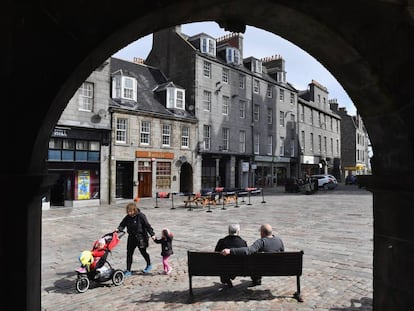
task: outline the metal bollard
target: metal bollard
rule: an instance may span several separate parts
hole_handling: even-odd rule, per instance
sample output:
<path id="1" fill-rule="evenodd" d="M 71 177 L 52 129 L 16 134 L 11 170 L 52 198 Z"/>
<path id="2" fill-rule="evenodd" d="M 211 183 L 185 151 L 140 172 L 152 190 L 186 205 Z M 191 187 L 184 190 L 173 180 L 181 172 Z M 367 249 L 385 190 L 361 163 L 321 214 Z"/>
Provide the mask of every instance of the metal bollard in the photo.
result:
<path id="1" fill-rule="evenodd" d="M 159 208 L 158 203 L 158 192 L 156 192 L 156 199 L 154 208 Z"/>
<path id="2" fill-rule="evenodd" d="M 171 209 L 176 209 L 174 206 L 174 202 L 173 197 L 174 199 L 174 194 L 175 193 L 171 192 L 171 202 L 172 206 Z"/>
<path id="3" fill-rule="evenodd" d="M 222 210 L 226 210 L 225 205 L 225 195 L 223 191 L 222 193 Z"/>
<path id="4" fill-rule="evenodd" d="M 208 210 L 205 212 L 212 212 L 212 210 L 210 208 L 211 194 L 209 196 L 208 206 Z"/>
<path id="5" fill-rule="evenodd" d="M 238 195 L 236 192 L 236 200 L 234 208 L 235 206 L 235 208 L 239 208 L 238 201 Z"/>
<path id="6" fill-rule="evenodd" d="M 267 202 L 264 200 L 264 193 L 263 188 L 261 188 L 262 198 L 262 202 L 261 203 L 263 204 Z"/>
<path id="7" fill-rule="evenodd" d="M 250 201 L 251 191 L 252 190 L 248 190 L 248 204 L 246 205 L 252 205 Z"/>

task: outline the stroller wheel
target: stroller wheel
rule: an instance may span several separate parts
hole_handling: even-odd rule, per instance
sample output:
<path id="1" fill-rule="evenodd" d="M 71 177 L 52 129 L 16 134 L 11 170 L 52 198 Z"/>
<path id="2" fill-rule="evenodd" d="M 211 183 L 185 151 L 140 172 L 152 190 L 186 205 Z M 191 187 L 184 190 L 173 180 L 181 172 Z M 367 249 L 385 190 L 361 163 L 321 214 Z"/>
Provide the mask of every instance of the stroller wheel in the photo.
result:
<path id="1" fill-rule="evenodd" d="M 117 286 L 122 284 L 124 280 L 124 274 L 122 270 L 115 270 L 113 274 L 112 279 L 113 284 Z"/>
<path id="2" fill-rule="evenodd" d="M 90 283 L 89 279 L 86 277 L 78 277 L 76 281 L 76 288 L 77 292 L 82 293 L 86 292 L 88 290 Z"/>

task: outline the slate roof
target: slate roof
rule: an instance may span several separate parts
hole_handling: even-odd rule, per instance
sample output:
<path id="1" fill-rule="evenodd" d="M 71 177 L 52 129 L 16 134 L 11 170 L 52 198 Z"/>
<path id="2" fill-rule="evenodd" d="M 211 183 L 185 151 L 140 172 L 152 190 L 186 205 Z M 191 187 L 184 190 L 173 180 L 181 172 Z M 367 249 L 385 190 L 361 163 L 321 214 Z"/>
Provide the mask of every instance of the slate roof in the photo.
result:
<path id="1" fill-rule="evenodd" d="M 173 118 L 178 117 L 195 119 L 190 113 L 184 110 L 174 109 L 167 109 L 164 103 L 160 102 L 156 95 L 155 91 L 165 91 L 167 85 L 171 85 L 177 87 L 173 82 L 169 81 L 162 71 L 157 68 L 143 64 L 139 64 L 112 57 L 111 60 L 111 75 L 115 74 L 120 71 L 126 76 L 130 76 L 136 78 L 137 82 L 137 101 L 113 98 L 111 102 L 111 106 L 139 112 L 151 113 L 163 117 L 168 117 Z"/>

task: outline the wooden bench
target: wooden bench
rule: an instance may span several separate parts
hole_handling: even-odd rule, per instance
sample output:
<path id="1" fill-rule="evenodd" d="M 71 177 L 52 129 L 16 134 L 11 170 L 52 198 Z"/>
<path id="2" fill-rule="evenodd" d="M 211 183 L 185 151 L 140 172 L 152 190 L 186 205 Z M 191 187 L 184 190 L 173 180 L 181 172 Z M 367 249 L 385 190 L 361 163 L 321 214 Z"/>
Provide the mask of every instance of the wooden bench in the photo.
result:
<path id="1" fill-rule="evenodd" d="M 226 192 L 224 195 L 224 204 L 230 204 L 228 203 L 232 202 L 236 203 L 238 198 L 237 195 L 238 194 L 234 191 L 230 192 Z"/>
<path id="2" fill-rule="evenodd" d="M 189 291 L 190 296 L 193 297 L 192 280 L 192 276 L 218 276 L 222 275 L 245 276 L 296 276 L 297 290 L 292 296 L 300 302 L 303 302 L 300 289 L 300 277 L 302 274 L 303 251 L 295 251 L 268 253 L 260 253 L 244 256 L 233 256 L 235 255 L 224 256 L 217 252 L 190 251 L 187 251 L 188 259 Z"/>

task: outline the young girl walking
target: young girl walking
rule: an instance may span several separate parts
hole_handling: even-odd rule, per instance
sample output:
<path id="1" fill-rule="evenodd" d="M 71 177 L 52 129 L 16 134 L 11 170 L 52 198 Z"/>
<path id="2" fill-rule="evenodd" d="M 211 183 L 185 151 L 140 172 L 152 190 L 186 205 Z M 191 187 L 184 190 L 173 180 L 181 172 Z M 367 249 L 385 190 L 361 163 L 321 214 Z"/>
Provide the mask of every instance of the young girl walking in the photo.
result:
<path id="1" fill-rule="evenodd" d="M 173 250 L 172 245 L 173 235 L 168 228 L 164 228 L 163 230 L 162 228 L 162 233 L 161 238 L 156 238 L 155 237 L 154 242 L 158 244 L 161 244 L 161 253 L 163 266 L 164 274 L 170 274 L 172 270 L 172 269 L 169 263 L 170 256 L 173 254 Z"/>

